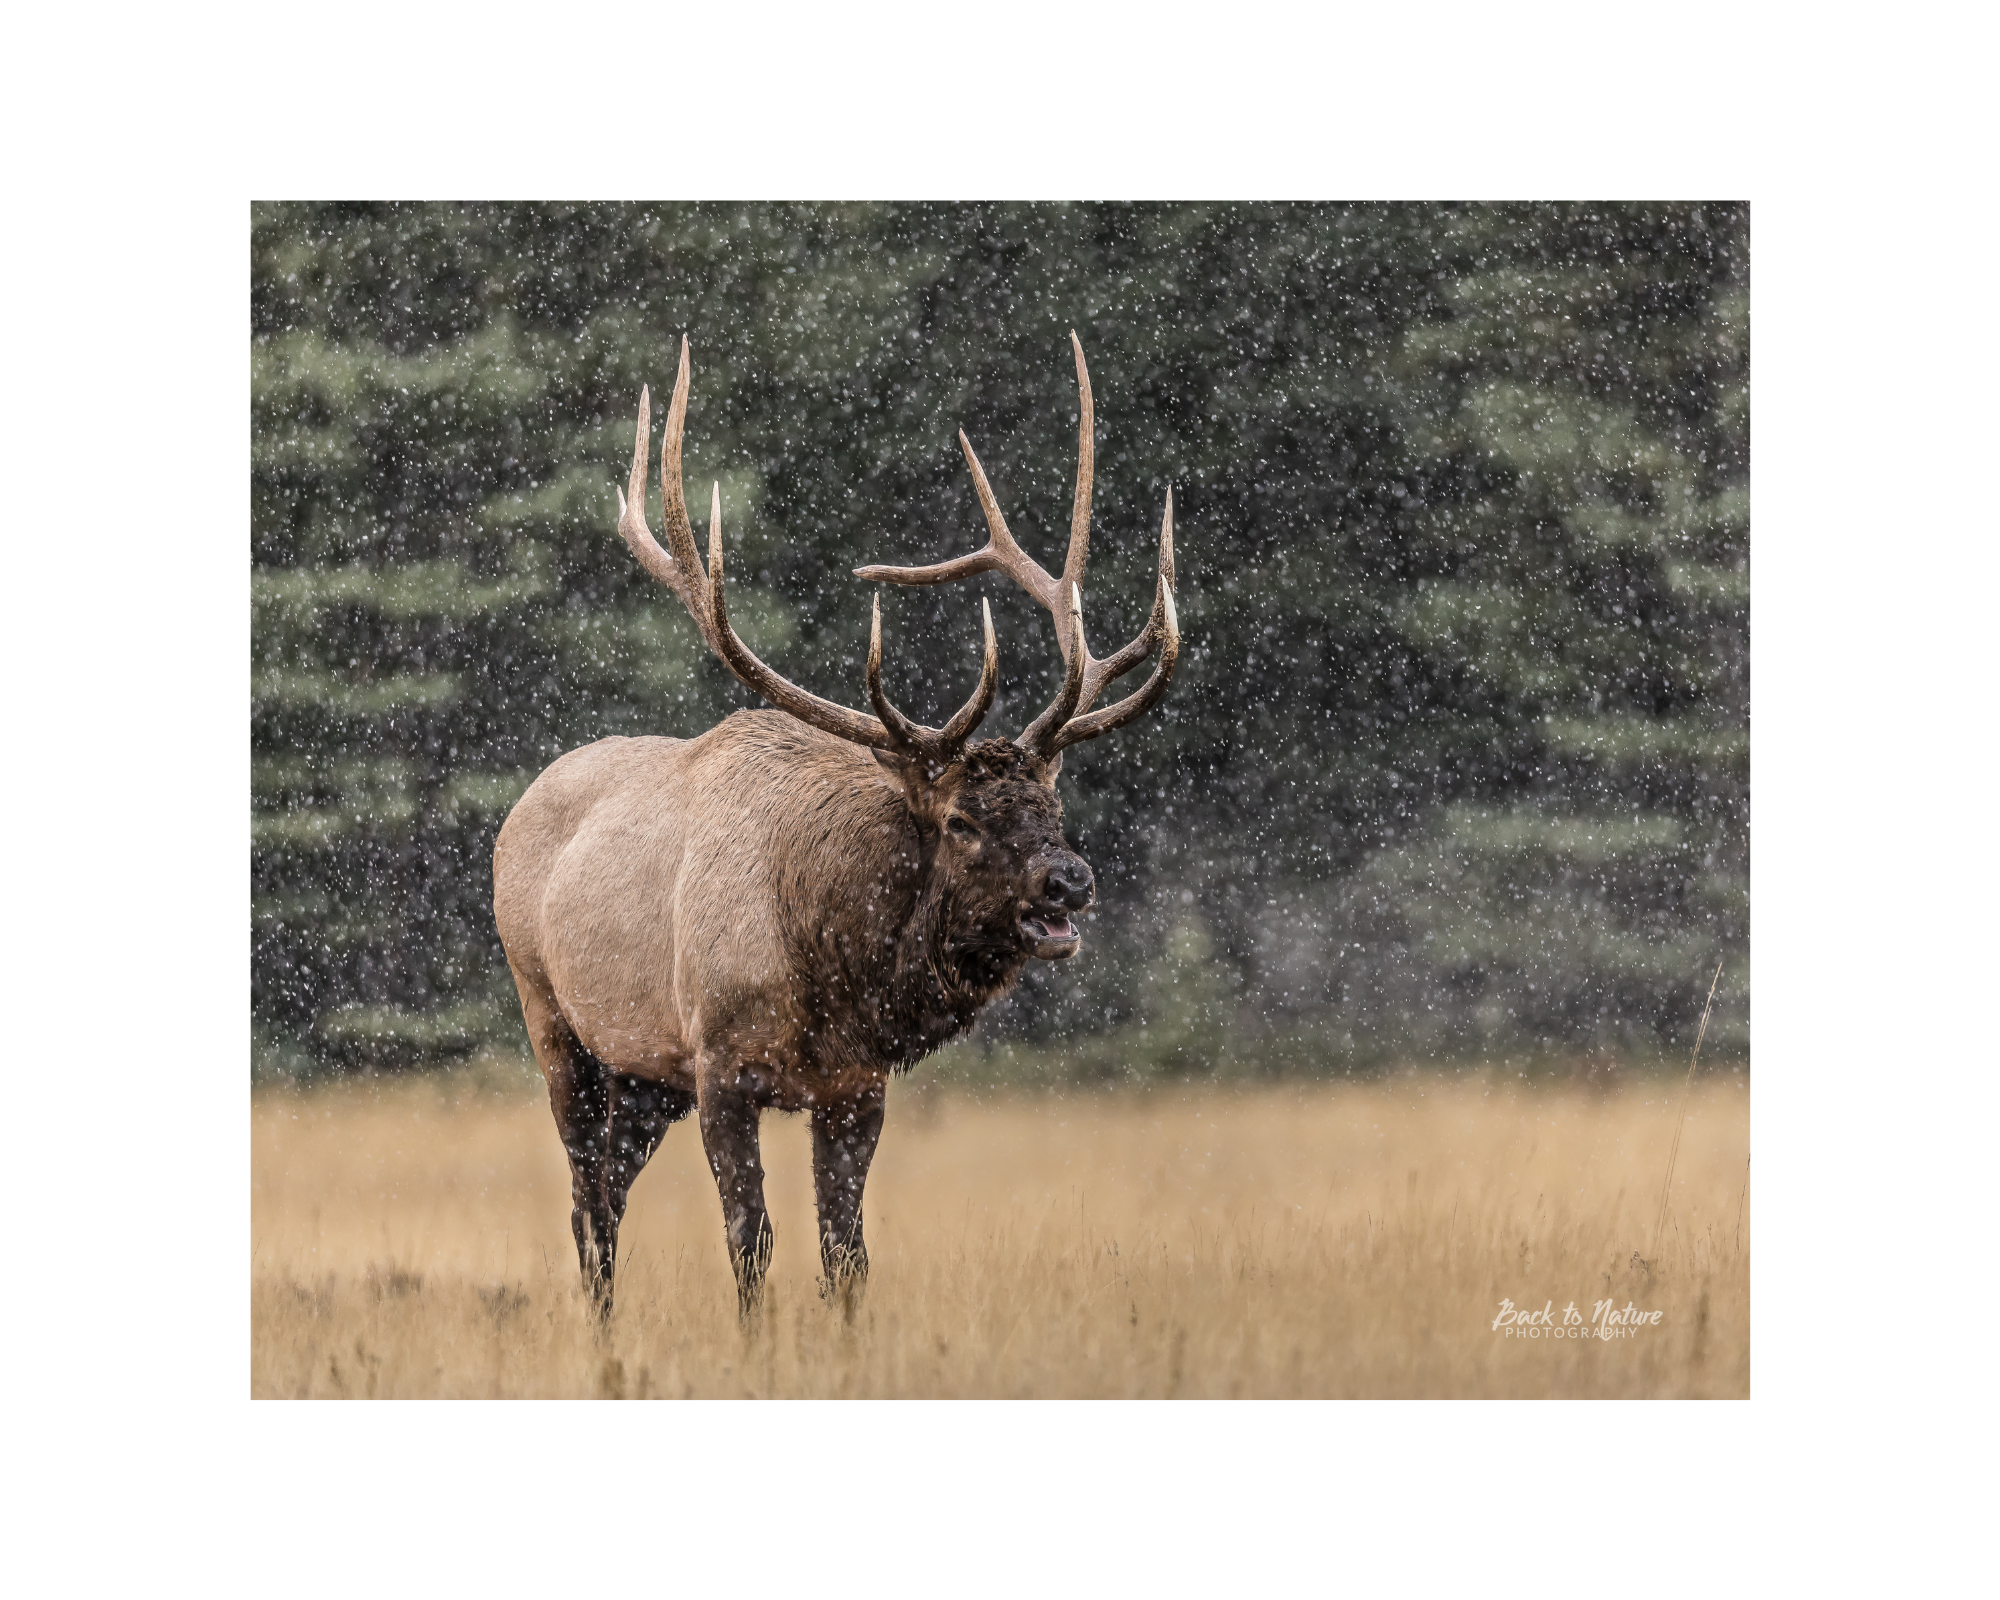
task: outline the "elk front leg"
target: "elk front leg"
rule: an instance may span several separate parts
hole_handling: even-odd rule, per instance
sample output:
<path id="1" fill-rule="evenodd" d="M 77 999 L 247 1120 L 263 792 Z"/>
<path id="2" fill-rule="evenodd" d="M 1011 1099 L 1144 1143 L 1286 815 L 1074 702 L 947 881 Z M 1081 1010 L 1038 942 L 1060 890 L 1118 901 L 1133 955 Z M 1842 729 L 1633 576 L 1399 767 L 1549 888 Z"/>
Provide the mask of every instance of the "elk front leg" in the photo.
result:
<path id="1" fill-rule="evenodd" d="M 773 1236 L 764 1199 L 758 1128 L 759 1108 L 746 1090 L 704 1073 L 698 1087 L 698 1112 L 704 1148 L 722 1203 L 727 1244 L 738 1287 L 740 1314 L 747 1318 L 760 1305 L 763 1280 L 771 1256 Z"/>
<path id="2" fill-rule="evenodd" d="M 811 1116 L 815 1184 L 824 1280 L 821 1292 L 829 1298 L 845 1295 L 849 1301 L 867 1275 L 868 1261 L 862 1230 L 862 1192 L 883 1124 L 885 1097 L 878 1092 L 856 1102 L 814 1108 Z"/>

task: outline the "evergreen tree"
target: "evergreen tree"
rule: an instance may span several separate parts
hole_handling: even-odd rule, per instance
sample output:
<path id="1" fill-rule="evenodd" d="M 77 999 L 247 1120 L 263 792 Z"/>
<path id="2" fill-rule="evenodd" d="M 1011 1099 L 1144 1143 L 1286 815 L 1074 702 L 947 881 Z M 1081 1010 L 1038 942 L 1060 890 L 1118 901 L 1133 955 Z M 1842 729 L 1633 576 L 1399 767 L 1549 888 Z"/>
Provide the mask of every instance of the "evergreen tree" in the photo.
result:
<path id="1" fill-rule="evenodd" d="M 1203 1052 L 1259 1060 L 1262 1039 L 1302 1024 L 1338 1058 L 1398 1049 L 1648 1047 L 1687 1039 L 1718 955 L 1739 1046 L 1747 992 L 1747 219 L 1741 207 L 259 206 L 253 215 L 253 1014 L 263 1060 L 413 1061 L 520 1030 L 490 914 L 490 844 L 507 806 L 556 754 L 608 733 L 696 734 L 751 697 L 707 657 L 680 608 L 641 576 L 612 530 L 640 383 L 666 388 L 681 331 L 694 342 L 687 480 L 720 480 L 745 636 L 798 682 L 858 702 L 868 594 L 846 572 L 858 562 L 937 559 L 984 537 L 953 434 L 973 437 L 1018 535 L 1047 562 L 1059 560 L 1075 446 L 1067 329 L 1082 334 L 1098 398 L 1098 499 L 1086 616 L 1101 650 L 1140 626 L 1161 500 L 1174 487 L 1187 651 L 1164 713 L 1075 753 L 1064 778 L 1073 838 L 1106 887 L 1084 961 L 1033 976 L 992 1029 L 1073 1036 L 1149 1021 L 1184 1071 L 1189 1008 L 1150 981 L 1170 952 L 1209 948 Z M 959 702 L 975 668 L 975 594 L 953 587 L 884 597 L 892 690 L 920 716 Z M 1003 644 L 998 730 L 1016 729 L 1054 689 L 1049 624 L 1002 580 L 987 579 Z"/>

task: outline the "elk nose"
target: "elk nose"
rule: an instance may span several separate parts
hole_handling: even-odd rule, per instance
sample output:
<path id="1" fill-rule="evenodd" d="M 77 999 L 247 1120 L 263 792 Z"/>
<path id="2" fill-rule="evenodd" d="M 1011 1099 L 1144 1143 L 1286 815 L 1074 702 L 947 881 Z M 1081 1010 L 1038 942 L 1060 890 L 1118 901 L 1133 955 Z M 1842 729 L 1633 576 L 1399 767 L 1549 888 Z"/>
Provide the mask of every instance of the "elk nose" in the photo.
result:
<path id="1" fill-rule="evenodd" d="M 1090 868 L 1079 858 L 1072 856 L 1055 862 L 1047 870 L 1044 888 L 1045 897 L 1068 909 L 1080 909 L 1088 905 L 1093 898 L 1094 878 Z"/>

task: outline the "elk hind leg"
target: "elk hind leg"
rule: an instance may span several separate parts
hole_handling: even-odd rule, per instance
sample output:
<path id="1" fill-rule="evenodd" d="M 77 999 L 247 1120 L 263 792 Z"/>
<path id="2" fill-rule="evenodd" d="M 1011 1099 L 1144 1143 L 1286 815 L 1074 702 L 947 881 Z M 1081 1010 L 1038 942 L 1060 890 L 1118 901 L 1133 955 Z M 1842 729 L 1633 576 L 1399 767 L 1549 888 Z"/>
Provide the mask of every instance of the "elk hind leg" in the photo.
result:
<path id="1" fill-rule="evenodd" d="M 583 1282 L 600 1315 L 609 1315 L 617 1225 L 610 1212 L 606 1179 L 609 1152 L 610 1072 L 582 1046 L 548 993 L 514 973 L 532 1046 L 548 1087 L 551 1109 L 570 1164 L 572 1183 L 572 1226 Z"/>
<path id="2" fill-rule="evenodd" d="M 885 1100 L 879 1093 L 854 1102 L 814 1108 L 811 1118 L 815 1188 L 823 1270 L 822 1295 L 852 1310 L 869 1267 L 862 1231 L 862 1193 L 883 1124 Z"/>
<path id="3" fill-rule="evenodd" d="M 695 1095 L 659 1082 L 616 1071 L 608 1073 L 608 1148 L 604 1170 L 605 1202 L 611 1251 L 615 1256 L 616 1238 L 626 1210 L 630 1187 L 658 1147 L 668 1127 L 694 1110 Z"/>

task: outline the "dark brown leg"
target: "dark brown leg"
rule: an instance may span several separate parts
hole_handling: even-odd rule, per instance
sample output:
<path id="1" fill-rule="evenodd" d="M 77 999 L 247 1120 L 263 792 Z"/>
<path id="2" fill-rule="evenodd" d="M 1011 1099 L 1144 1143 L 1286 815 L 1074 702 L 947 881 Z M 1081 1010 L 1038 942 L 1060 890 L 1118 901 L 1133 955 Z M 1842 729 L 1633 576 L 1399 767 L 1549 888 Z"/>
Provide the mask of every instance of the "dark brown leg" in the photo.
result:
<path id="1" fill-rule="evenodd" d="M 759 1109 L 747 1092 L 710 1074 L 702 1074 L 698 1098 L 699 1118 L 704 1147 L 722 1202 L 728 1248 L 739 1291 L 739 1311 L 746 1319 L 760 1306 L 763 1280 L 771 1256 L 773 1237 L 764 1200 L 758 1129 Z"/>
<path id="2" fill-rule="evenodd" d="M 862 1232 L 862 1193 L 883 1124 L 885 1098 L 878 1093 L 855 1103 L 813 1109 L 811 1118 L 815 1184 L 824 1280 L 821 1292 L 829 1298 L 844 1297 L 850 1305 L 868 1271 L 868 1260 Z"/>
<path id="3" fill-rule="evenodd" d="M 584 1283 L 602 1315 L 609 1312 L 616 1226 L 609 1210 L 605 1180 L 609 1122 L 609 1073 L 579 1043 L 547 994 L 515 974 L 530 1040 L 548 1087 L 552 1112 L 570 1164 L 572 1179 L 572 1229 Z"/>
<path id="4" fill-rule="evenodd" d="M 614 1221 L 622 1219 L 631 1185 L 658 1148 L 667 1128 L 694 1110 L 696 1096 L 665 1084 L 624 1073 L 610 1073 L 610 1144 L 607 1168 L 607 1194 Z"/>
<path id="5" fill-rule="evenodd" d="M 622 1073 L 608 1072 L 608 1149 L 603 1172 L 607 1224 L 605 1310 L 609 1311 L 611 1267 L 615 1261 L 617 1234 L 626 1210 L 630 1187 L 657 1148 L 667 1128 L 694 1109 L 696 1096 L 665 1084 Z"/>

